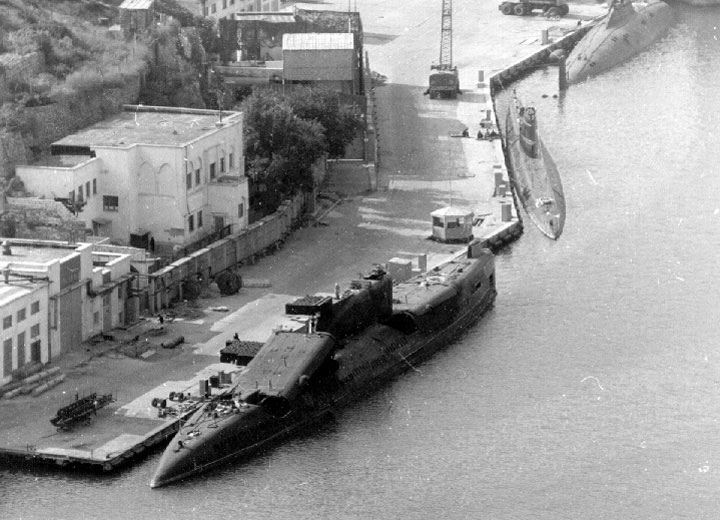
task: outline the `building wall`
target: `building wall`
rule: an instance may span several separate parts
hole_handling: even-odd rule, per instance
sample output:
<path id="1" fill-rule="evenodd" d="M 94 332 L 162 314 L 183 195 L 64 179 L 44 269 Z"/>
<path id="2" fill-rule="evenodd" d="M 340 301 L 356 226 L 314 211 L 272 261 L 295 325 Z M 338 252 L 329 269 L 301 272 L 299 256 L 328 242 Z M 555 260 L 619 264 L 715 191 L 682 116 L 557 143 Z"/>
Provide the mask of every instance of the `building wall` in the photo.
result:
<path id="1" fill-rule="evenodd" d="M 34 361 L 33 343 L 39 342 L 39 362 L 47 363 L 50 358 L 48 340 L 48 285 L 34 287 L 26 294 L 15 300 L 4 305 L 0 311 L 0 323 L 2 327 L 0 334 L 0 384 L 6 384 L 12 380 L 12 372 L 25 364 Z M 18 316 L 20 312 L 24 313 L 24 319 L 18 321 Z M 8 317 L 12 323 L 9 327 L 5 327 Z M 24 346 L 20 345 L 24 341 Z"/>
<path id="2" fill-rule="evenodd" d="M 92 282 L 89 288 L 88 295 L 83 302 L 83 334 L 85 338 L 92 337 L 127 323 L 126 308 L 126 301 L 129 293 L 131 256 L 123 253 L 99 252 L 93 249 L 92 258 L 95 263 L 100 262 L 106 265 L 92 268 Z"/>
<path id="3" fill-rule="evenodd" d="M 247 180 L 244 169 L 243 138 L 243 118 L 236 116 L 219 122 L 200 138 L 180 146 L 144 144 L 92 147 L 97 157 L 71 167 L 18 166 L 18 175 L 25 183 L 26 188 L 37 196 L 54 197 L 75 197 L 86 202 L 78 216 L 95 235 L 110 237 L 115 243 L 130 244 L 130 235 L 148 231 L 158 246 L 185 246 L 213 233 L 212 214 L 228 214 L 228 223 L 247 226 L 247 219 L 237 217 L 236 205 L 249 197 Z"/>
<path id="4" fill-rule="evenodd" d="M 34 194 L 40 194 L 50 198 L 69 198 L 86 202 L 86 207 L 92 211 L 97 207 L 98 200 L 97 195 L 97 183 L 101 174 L 102 162 L 99 158 L 88 158 L 87 160 L 73 166 L 62 166 L 20 165 L 16 166 L 16 174 L 23 182 L 27 191 Z"/>
<path id="5" fill-rule="evenodd" d="M 233 19 L 235 13 L 246 12 L 270 12 L 279 11 L 285 2 L 278 0 L 199 0 L 201 5 L 200 9 L 204 16 L 216 19 Z"/>
<path id="6" fill-rule="evenodd" d="M 283 49 L 284 72 L 286 80 L 317 81 L 321 80 L 332 81 L 352 81 L 355 68 L 355 53 L 353 49 L 333 50 L 293 50 Z"/>
<path id="7" fill-rule="evenodd" d="M 11 372 L 32 359 L 29 339 L 40 340 L 39 362 L 47 363 L 62 353 L 76 347 L 100 332 L 127 324 L 126 304 L 129 293 L 127 289 L 132 279 L 130 271 L 132 256 L 125 251 L 109 252 L 109 246 L 102 246 L 96 254 L 93 244 L 86 243 L 74 245 L 57 242 L 9 239 L 12 248 L 21 244 L 27 247 L 65 249 L 67 254 L 61 253 L 58 258 L 40 264 L 24 260 L 27 256 L 18 256 L 17 262 L 6 256 L 13 273 L 30 273 L 47 278 L 48 282 L 28 282 L 27 291 L 15 295 L 0 303 L 0 318 L 12 318 L 1 322 L 0 363 L 0 384 L 6 384 L 11 378 Z M 25 349 L 21 353 L 18 349 L 22 341 L 17 338 L 26 330 Z M 24 320 L 17 321 L 18 310 L 27 308 Z M 37 313 L 31 310 L 37 301 Z M 11 274 L 8 279 L 12 283 L 14 279 Z M 34 325 L 40 325 L 35 329 L 29 332 Z M 104 263 L 95 267 L 94 262 Z"/>

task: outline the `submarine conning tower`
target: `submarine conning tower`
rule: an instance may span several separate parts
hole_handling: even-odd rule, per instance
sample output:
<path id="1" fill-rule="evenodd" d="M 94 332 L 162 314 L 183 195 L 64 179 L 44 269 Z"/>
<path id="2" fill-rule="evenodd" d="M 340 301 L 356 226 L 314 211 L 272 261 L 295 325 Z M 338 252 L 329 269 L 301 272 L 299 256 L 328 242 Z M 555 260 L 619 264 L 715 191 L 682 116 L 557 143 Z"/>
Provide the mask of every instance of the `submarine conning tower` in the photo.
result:
<path id="1" fill-rule="evenodd" d="M 536 111 L 534 107 L 530 106 L 528 107 L 521 107 L 519 111 L 519 124 L 520 142 L 524 152 L 530 157 L 535 158 L 539 157 L 540 150 L 537 127 Z"/>
<path id="2" fill-rule="evenodd" d="M 371 273 L 359 279 L 350 282 L 350 287 L 341 293 L 338 285 L 334 296 L 318 295 L 306 296 L 286 305 L 286 314 L 307 315 L 316 317 L 315 331 L 327 332 L 339 339 L 359 332 L 374 322 L 386 319 L 392 314 L 392 278 L 378 265 Z"/>

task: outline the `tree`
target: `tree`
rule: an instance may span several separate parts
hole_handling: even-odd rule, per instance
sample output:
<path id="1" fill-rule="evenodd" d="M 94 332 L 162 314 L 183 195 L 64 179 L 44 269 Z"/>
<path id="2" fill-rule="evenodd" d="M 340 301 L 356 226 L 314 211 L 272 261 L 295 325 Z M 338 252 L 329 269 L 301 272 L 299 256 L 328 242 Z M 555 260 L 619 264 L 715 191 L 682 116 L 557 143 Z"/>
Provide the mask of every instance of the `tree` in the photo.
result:
<path id="1" fill-rule="evenodd" d="M 245 116 L 245 152 L 248 162 L 248 174 L 258 185 L 253 197 L 253 208 L 265 212 L 273 211 L 282 200 L 300 190 L 310 190 L 313 186 L 312 166 L 321 156 L 339 157 L 344 154 L 345 146 L 355 138 L 363 127 L 359 109 L 355 105 L 348 106 L 342 103 L 340 94 L 326 89 L 299 88 L 286 95 L 274 89 L 256 89 L 242 102 L 241 108 Z"/>
<path id="2" fill-rule="evenodd" d="M 312 165 L 326 152 L 326 142 L 323 127 L 318 122 L 305 120 L 297 116 L 281 94 L 267 89 L 256 91 L 243 102 L 242 109 L 245 115 L 245 151 L 249 164 L 249 175 L 260 187 L 253 199 L 253 207 L 264 212 L 274 211 L 283 199 L 299 191 L 313 189 Z"/>
<path id="3" fill-rule="evenodd" d="M 288 101 L 297 115 L 303 119 L 316 121 L 323 126 L 327 145 L 327 153 L 330 158 L 336 158 L 344 156 L 345 148 L 358 134 L 365 127 L 359 108 L 355 105 L 342 104 L 340 92 L 322 88 L 313 88 L 307 87 L 292 90 L 288 97 Z"/>
<path id="4" fill-rule="evenodd" d="M 179 27 L 172 26 L 155 30 L 153 34 L 153 38 L 147 58 L 147 73 L 139 97 L 142 103 L 149 105 L 191 107 L 204 108 L 205 104 L 200 93 L 198 79 L 198 73 L 178 50 Z"/>

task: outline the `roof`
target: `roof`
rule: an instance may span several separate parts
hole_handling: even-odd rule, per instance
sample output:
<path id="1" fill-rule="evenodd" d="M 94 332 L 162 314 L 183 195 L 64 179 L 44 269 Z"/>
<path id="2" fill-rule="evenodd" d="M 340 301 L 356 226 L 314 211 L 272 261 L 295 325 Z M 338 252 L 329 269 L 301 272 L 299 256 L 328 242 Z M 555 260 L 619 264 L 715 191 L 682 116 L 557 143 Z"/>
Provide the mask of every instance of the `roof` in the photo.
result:
<path id="1" fill-rule="evenodd" d="M 154 3 L 154 0 L 124 0 L 119 7 L 121 9 L 138 10 L 147 9 L 151 9 Z"/>
<path id="2" fill-rule="evenodd" d="M 454 217 L 465 216 L 473 214 L 473 210 L 466 210 L 450 206 L 436 210 L 431 213 L 431 216 L 436 217 Z"/>
<path id="3" fill-rule="evenodd" d="M 258 21 L 270 23 L 295 23 L 296 21 L 294 13 L 290 12 L 247 12 L 245 13 L 235 13 L 235 20 L 243 22 L 244 21 Z"/>
<path id="4" fill-rule="evenodd" d="M 354 39 L 352 33 L 287 33 L 283 35 L 282 50 L 337 50 L 354 49 Z"/>
<path id="5" fill-rule="evenodd" d="M 38 268 L 43 265 L 56 260 L 60 260 L 73 255 L 76 253 L 77 245 L 59 244 L 47 241 L 40 241 L 34 242 L 30 240 L 25 240 L 24 243 L 19 243 L 9 238 L 11 254 L 0 256 L 0 269 L 8 265 L 17 264 L 21 264 L 26 266 L 32 264 L 38 264 Z M 0 239 L 1 242 L 6 239 Z"/>
<path id="6" fill-rule="evenodd" d="M 4 276 L 0 274 L 0 307 L 24 296 L 31 294 L 40 288 L 48 285 L 47 277 L 48 277 L 47 267 L 50 262 L 59 260 L 75 254 L 77 245 L 69 245 L 52 242 L 43 243 L 43 241 L 18 243 L 9 238 L 11 255 L 0 255 L 0 273 L 5 269 L 9 269 L 8 283 L 4 283 Z"/>
<path id="7" fill-rule="evenodd" d="M 124 111 L 61 139 L 52 144 L 56 146 L 87 146 L 126 147 L 137 144 L 173 145 L 178 146 L 187 144 L 218 129 L 215 124 L 221 121 L 218 110 L 182 109 L 167 107 L 150 107 L 126 105 Z M 237 122 L 241 117 L 241 112 L 223 112 L 222 122 Z"/>
<path id="8" fill-rule="evenodd" d="M 220 350 L 220 353 L 230 355 L 248 357 L 254 357 L 263 346 L 263 342 L 248 341 L 236 340 L 232 340 L 232 342 Z"/>

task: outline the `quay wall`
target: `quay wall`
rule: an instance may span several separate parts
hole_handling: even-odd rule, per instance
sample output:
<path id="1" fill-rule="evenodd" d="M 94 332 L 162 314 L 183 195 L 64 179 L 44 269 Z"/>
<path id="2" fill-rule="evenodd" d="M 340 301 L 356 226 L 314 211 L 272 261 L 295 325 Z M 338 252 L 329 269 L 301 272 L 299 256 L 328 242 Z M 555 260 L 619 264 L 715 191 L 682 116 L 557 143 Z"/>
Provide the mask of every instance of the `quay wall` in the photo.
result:
<path id="1" fill-rule="evenodd" d="M 500 90 L 502 90 L 513 82 L 523 77 L 533 70 L 541 66 L 552 64 L 550 57 L 553 52 L 561 49 L 569 53 L 581 38 L 594 26 L 596 22 L 591 22 L 567 34 L 556 41 L 545 46 L 533 54 L 514 63 L 490 76 L 489 81 L 491 98 Z"/>

